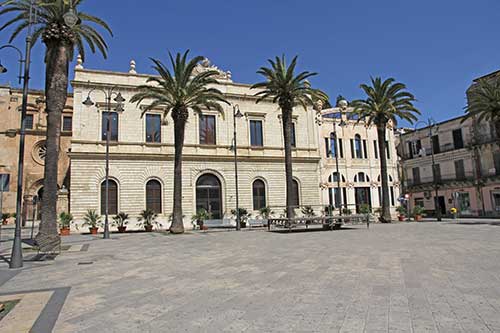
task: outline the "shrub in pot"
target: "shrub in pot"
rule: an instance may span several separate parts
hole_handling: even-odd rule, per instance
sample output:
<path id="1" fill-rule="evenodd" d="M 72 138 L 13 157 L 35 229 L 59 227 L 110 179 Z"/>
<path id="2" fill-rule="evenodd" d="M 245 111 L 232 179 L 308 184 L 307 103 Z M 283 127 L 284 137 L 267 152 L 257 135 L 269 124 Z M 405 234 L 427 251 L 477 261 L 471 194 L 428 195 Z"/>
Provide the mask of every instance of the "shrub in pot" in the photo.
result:
<path id="1" fill-rule="evenodd" d="M 398 216 L 399 221 L 404 221 L 407 213 L 406 207 L 405 207 L 401 205 L 397 207 L 396 210 L 397 211 L 399 215 Z"/>
<path id="2" fill-rule="evenodd" d="M 138 221 L 140 222 L 139 225 L 144 227 L 145 231 L 148 232 L 152 232 L 154 224 L 155 225 L 157 226 L 157 228 L 162 225 L 160 223 L 156 221 L 158 214 L 154 211 L 150 209 L 146 209 L 141 212 Z"/>
<path id="3" fill-rule="evenodd" d="M 60 235 L 62 236 L 66 236 L 70 235 L 70 231 L 71 223 L 72 225 L 74 219 L 71 213 L 62 212 L 59 214 L 60 230 Z"/>
<path id="4" fill-rule="evenodd" d="M 263 225 L 267 225 L 269 223 L 268 219 L 269 221 L 270 216 L 274 214 L 270 207 L 264 207 L 260 209 L 259 212 L 260 217 L 264 220 Z"/>
<path id="5" fill-rule="evenodd" d="M 413 210 L 413 214 L 416 221 L 422 221 L 422 218 L 425 212 L 425 209 L 421 206 L 415 206 Z"/>
<path id="6" fill-rule="evenodd" d="M 113 226 L 116 226 L 118 230 L 119 233 L 124 233 L 126 230 L 129 218 L 129 215 L 123 212 L 119 212 L 113 219 Z"/>
<path id="7" fill-rule="evenodd" d="M 11 214 L 9 213 L 3 213 L 2 216 L 2 224 L 4 225 L 8 224 L 8 220 L 11 216 Z"/>
<path id="8" fill-rule="evenodd" d="M 251 215 L 252 214 L 248 213 L 247 209 L 243 208 L 238 208 L 239 215 L 240 219 L 240 224 L 241 228 L 246 228 L 246 225 L 247 221 Z M 231 212 L 231 213 L 235 218 L 236 220 L 237 216 L 237 212 L 236 209 L 232 209 Z"/>
<path id="9" fill-rule="evenodd" d="M 84 226 L 88 226 L 91 234 L 95 235 L 97 234 L 101 218 L 101 216 L 95 211 L 97 210 L 88 210 L 84 216 Z"/>
<path id="10" fill-rule="evenodd" d="M 198 225 L 200 229 L 200 230 L 204 230 L 204 221 L 210 219 L 210 214 L 206 209 L 202 208 L 201 208 L 193 215 L 191 221 L 192 219 L 193 226 Z"/>

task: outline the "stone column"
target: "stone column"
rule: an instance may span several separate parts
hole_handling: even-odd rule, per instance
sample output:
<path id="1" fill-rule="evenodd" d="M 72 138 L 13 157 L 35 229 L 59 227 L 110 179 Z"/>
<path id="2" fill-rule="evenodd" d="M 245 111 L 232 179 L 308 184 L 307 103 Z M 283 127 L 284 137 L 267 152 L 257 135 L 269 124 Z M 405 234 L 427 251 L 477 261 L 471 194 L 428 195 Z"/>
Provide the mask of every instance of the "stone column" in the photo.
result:
<path id="1" fill-rule="evenodd" d="M 59 214 L 62 212 L 69 212 L 69 191 L 64 187 L 59 190 L 58 195 L 57 210 L 57 214 Z"/>

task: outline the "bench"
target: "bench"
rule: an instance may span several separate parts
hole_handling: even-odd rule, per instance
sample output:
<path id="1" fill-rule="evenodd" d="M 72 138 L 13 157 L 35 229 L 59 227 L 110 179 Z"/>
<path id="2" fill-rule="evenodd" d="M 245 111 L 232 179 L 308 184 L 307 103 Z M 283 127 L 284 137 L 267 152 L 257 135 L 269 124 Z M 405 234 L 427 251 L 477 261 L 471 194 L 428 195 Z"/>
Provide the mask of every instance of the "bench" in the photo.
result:
<path id="1" fill-rule="evenodd" d="M 225 218 L 226 219 L 215 219 L 205 220 L 203 224 L 204 227 L 211 228 L 235 228 L 236 226 L 234 220 Z"/>
<path id="2" fill-rule="evenodd" d="M 270 231 L 272 225 L 289 229 L 289 231 L 293 228 L 304 224 L 307 229 L 309 225 L 322 225 L 324 229 L 340 229 L 341 226 L 347 223 L 351 224 L 360 223 L 366 223 L 368 228 L 371 218 L 370 214 L 358 214 L 354 215 L 331 216 L 317 217 L 299 217 L 288 219 L 290 218 L 269 218 L 268 229 Z"/>
<path id="3" fill-rule="evenodd" d="M 248 219 L 247 224 L 250 227 L 264 227 L 268 225 L 268 220 L 266 219 Z"/>

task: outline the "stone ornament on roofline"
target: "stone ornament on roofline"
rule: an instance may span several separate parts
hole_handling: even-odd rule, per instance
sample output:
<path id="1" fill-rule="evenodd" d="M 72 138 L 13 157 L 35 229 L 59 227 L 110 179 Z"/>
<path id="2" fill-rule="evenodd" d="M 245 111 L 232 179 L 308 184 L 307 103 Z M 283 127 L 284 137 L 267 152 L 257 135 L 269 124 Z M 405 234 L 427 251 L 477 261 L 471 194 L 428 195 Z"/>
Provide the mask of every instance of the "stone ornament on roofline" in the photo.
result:
<path id="1" fill-rule="evenodd" d="M 193 71 L 195 75 L 201 73 L 208 71 L 217 71 L 218 73 L 215 77 L 217 80 L 224 81 L 232 82 L 232 73 L 229 71 L 224 71 L 220 69 L 216 66 L 212 64 L 208 58 L 204 58 L 199 64 L 198 63 Z"/>

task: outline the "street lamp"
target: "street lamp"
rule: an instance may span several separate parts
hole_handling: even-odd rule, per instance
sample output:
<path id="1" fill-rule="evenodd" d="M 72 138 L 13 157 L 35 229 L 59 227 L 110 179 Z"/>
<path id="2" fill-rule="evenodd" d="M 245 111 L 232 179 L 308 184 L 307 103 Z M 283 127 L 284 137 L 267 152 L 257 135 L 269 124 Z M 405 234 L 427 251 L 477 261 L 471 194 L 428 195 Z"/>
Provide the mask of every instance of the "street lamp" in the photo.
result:
<path id="1" fill-rule="evenodd" d="M 236 201 L 236 229 L 238 232 L 241 228 L 239 205 L 238 173 L 237 164 L 237 139 L 236 118 L 242 118 L 243 116 L 237 104 L 233 106 L 233 142 L 232 149 L 234 153 L 235 179 Z"/>
<path id="2" fill-rule="evenodd" d="M 74 9 L 73 4 L 73 0 L 70 0 L 70 9 L 63 15 L 63 19 L 66 25 L 71 28 L 75 27 L 78 23 L 79 25 L 80 20 Z"/>
<path id="3" fill-rule="evenodd" d="M 337 180 L 337 193 L 335 197 L 335 202 L 339 201 L 339 213 L 342 217 L 342 196 L 340 182 L 341 184 L 341 178 L 339 170 L 339 158 L 338 143 L 337 127 L 336 129 L 337 123 L 335 119 L 333 119 L 333 135 L 335 151 L 336 168 Z M 341 110 L 341 120 L 339 126 L 342 128 L 347 125 L 342 118 L 342 112 L 345 112 L 348 106 L 348 102 L 343 99 L 338 102 L 338 106 Z"/>
<path id="4" fill-rule="evenodd" d="M 0 49 L 10 48 L 16 50 L 19 54 L 20 69 L 19 70 L 19 82 L 21 82 L 21 76 L 23 81 L 23 90 L 21 115 L 20 138 L 19 145 L 18 168 L 16 207 L 16 218 L 14 238 L 9 266 L 9 268 L 14 269 L 23 267 L 22 243 L 21 234 L 22 204 L 23 196 L 22 192 L 24 163 L 25 139 L 25 123 L 27 108 L 29 82 L 30 64 L 31 55 L 32 35 L 31 29 L 33 21 L 33 15 L 35 0 L 30 0 L 30 7 L 28 23 L 28 29 L 25 48 L 25 59 L 23 59 L 23 54 L 18 48 L 12 45 L 3 45 Z M 0 64 L 0 73 L 7 73 L 7 68 Z M 20 74 L 23 73 L 24 68 L 24 75 Z"/>
<path id="5" fill-rule="evenodd" d="M 88 107 L 93 106 L 95 103 L 91 100 L 90 95 L 95 91 L 100 91 L 105 95 L 107 111 L 106 130 L 106 139 L 105 170 L 105 215 L 104 232 L 103 239 L 110 239 L 109 226 L 109 158 L 109 152 L 111 129 L 111 99 L 115 96 L 114 100 L 117 104 L 116 111 L 119 112 L 124 112 L 123 104 L 125 100 L 120 92 L 115 91 L 119 86 L 114 86 L 106 90 L 97 88 L 90 90 L 85 101 L 82 104 Z"/>
<path id="6" fill-rule="evenodd" d="M 428 135 L 430 143 L 431 157 L 432 168 L 433 182 L 435 194 L 434 200 L 434 204 L 436 213 L 436 217 L 437 221 L 442 221 L 441 210 L 439 203 L 439 181 L 437 176 L 435 160 L 435 155 L 434 146 L 432 141 L 433 133 L 433 128 L 437 134 L 438 128 L 437 123 L 430 117 L 427 122 L 420 121 L 415 124 L 415 132 L 419 124 L 423 124 L 428 127 L 429 131 Z"/>

